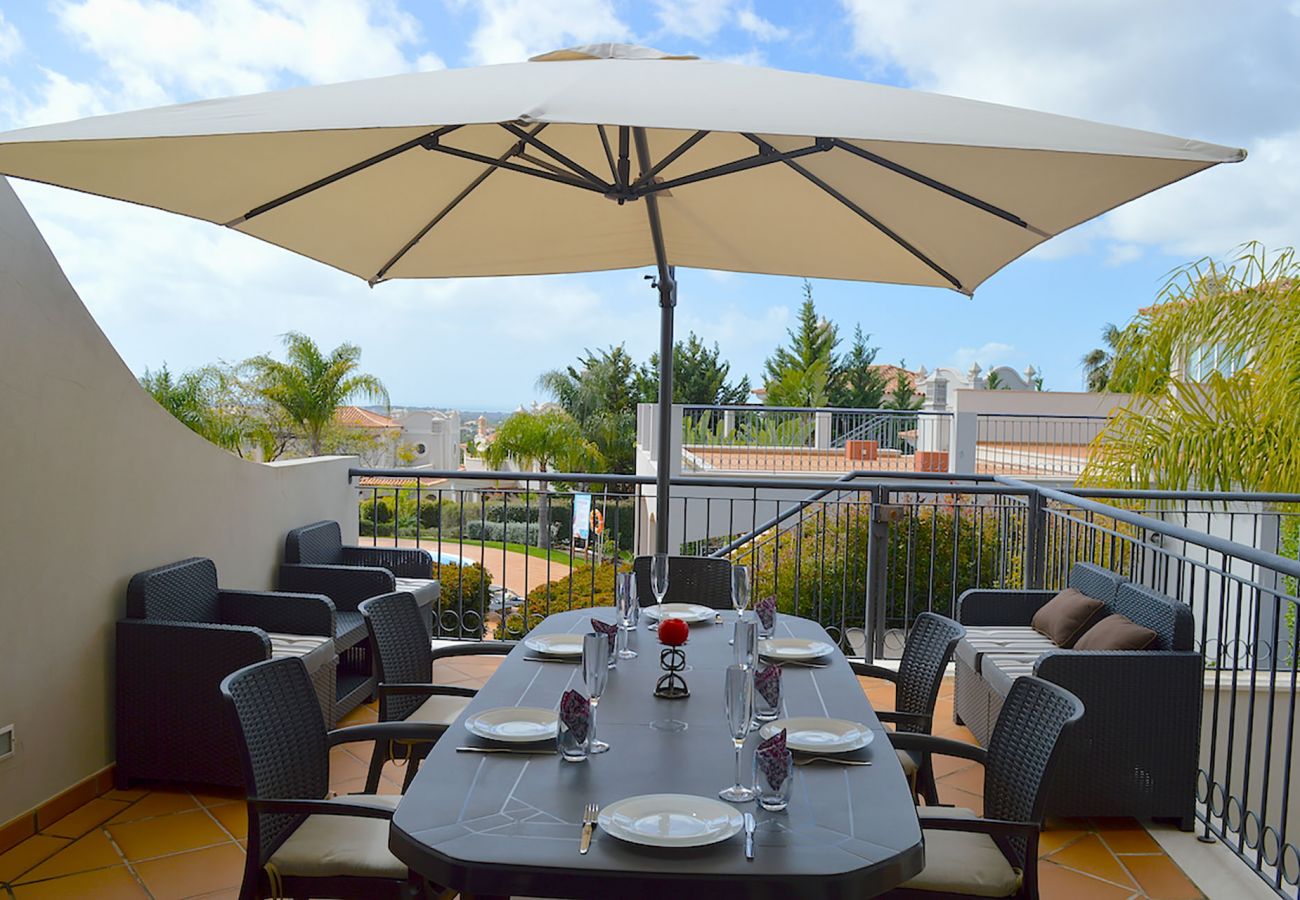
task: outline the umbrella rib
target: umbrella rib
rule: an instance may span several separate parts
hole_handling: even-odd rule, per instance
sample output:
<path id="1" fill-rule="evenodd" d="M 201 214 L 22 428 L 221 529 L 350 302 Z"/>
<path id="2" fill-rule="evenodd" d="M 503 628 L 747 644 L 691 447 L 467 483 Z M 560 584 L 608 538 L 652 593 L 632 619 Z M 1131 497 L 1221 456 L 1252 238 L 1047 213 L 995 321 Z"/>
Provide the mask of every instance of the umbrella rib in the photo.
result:
<path id="1" fill-rule="evenodd" d="M 646 184 L 638 184 L 636 190 L 638 195 L 649 196 L 654 193 L 779 162 L 788 162 L 806 155 L 829 151 L 832 146 L 829 141 L 819 138 L 814 144 L 791 151 L 779 151 L 765 143 L 760 153 L 668 180 Z M 757 141 L 759 139 L 747 134 L 751 140 Z"/>
<path id="2" fill-rule="evenodd" d="M 500 126 L 526 143 L 536 148 L 580 177 L 600 186 L 607 193 L 613 189 L 612 185 L 604 181 L 568 156 L 530 134 L 512 123 L 504 122 Z"/>
<path id="3" fill-rule="evenodd" d="M 443 153 L 448 155 L 515 172 L 570 186 L 603 194 L 608 192 L 605 187 L 572 177 L 496 159 L 471 151 L 445 145 L 435 141 L 422 144 L 426 150 Z"/>
<path id="4" fill-rule="evenodd" d="M 997 206 L 877 154 L 840 139 L 834 139 L 835 146 L 861 158 L 926 186 L 1045 238 L 1051 235 L 1031 225 L 1020 217 Z"/>
<path id="5" fill-rule="evenodd" d="M 685 140 L 677 147 L 666 155 L 657 163 L 639 177 L 633 187 L 634 189 L 649 184 L 656 175 L 679 158 L 701 140 L 711 132 L 704 130 L 699 130 Z"/>
<path id="6" fill-rule="evenodd" d="M 371 287 L 383 280 L 389 271 L 435 227 L 489 177 L 494 172 L 501 168 L 501 164 L 514 155 L 522 155 L 522 142 L 516 142 L 495 160 L 493 164 L 484 169 L 451 200 L 395 254 L 388 260 L 368 282 Z M 543 122 L 534 129 L 534 134 L 546 127 Z"/>
<path id="7" fill-rule="evenodd" d="M 881 232 L 949 283 L 958 291 L 968 295 L 972 293 L 963 286 L 959 280 L 923 252 L 866 210 L 826 181 L 792 159 L 785 158 L 781 160 L 789 167 Z M 743 135 L 761 148 L 772 146 L 755 135 L 747 133 Z"/>
<path id="8" fill-rule="evenodd" d="M 610 169 L 612 181 L 617 185 L 618 183 L 618 172 L 609 140 L 603 125 L 598 124 L 596 127 Z"/>
<path id="9" fill-rule="evenodd" d="M 299 198 L 418 146 L 431 139 L 435 140 L 463 126 L 451 125 L 442 127 L 419 137 L 405 142 L 308 184 L 252 209 L 242 216 L 224 223 L 226 227 L 236 226 Z"/>

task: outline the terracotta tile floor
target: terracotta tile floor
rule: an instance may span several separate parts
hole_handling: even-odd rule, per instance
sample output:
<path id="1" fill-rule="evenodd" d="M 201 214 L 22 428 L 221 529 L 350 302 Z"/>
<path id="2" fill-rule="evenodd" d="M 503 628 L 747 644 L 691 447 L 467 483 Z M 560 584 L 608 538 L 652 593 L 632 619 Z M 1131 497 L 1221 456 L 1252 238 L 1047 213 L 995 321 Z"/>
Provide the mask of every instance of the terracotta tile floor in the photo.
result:
<path id="1" fill-rule="evenodd" d="M 152 786 L 149 790 L 113 791 L 79 808 L 0 856 L 0 881 L 9 881 L 18 900 L 37 898 L 156 898 L 235 898 L 242 873 L 246 815 L 239 791 L 201 791 L 169 786 Z M 1161 900 L 1204 897 L 1136 820 L 1053 820 L 1043 837 L 1039 870 L 1044 900 L 1151 898 Z M 963 761 L 939 763 L 941 800 L 977 810 L 982 808 L 980 767 Z M 362 789 L 369 748 L 360 746 L 336 748 L 332 756 L 332 788 L 339 794 Z M 472 658 L 438 664 L 438 681 L 477 687 L 492 673 L 496 661 Z M 970 732 L 951 723 L 952 690 L 949 683 L 941 694 L 937 718 L 944 736 L 971 741 Z M 865 690 L 875 706 L 892 709 L 892 686 L 864 681 Z M 390 763 L 380 791 L 397 793 L 403 772 Z M 343 725 L 377 720 L 376 709 L 364 705 L 348 717 Z"/>

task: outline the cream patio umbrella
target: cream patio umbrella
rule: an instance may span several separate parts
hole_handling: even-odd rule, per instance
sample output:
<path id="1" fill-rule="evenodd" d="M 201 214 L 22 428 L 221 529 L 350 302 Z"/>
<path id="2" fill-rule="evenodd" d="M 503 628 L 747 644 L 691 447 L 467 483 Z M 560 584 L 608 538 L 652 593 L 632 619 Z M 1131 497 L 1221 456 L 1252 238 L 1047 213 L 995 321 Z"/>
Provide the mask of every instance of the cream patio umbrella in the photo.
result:
<path id="1" fill-rule="evenodd" d="M 968 294 L 999 269 L 1043 241 L 1114 207 L 1216 164 L 1243 160 L 1243 150 L 1016 108 L 854 81 L 671 56 L 643 48 L 605 44 L 549 53 L 526 63 L 425 72 L 101 116 L 0 134 L 0 173 L 181 213 L 232 228 L 354 274 L 373 285 L 392 279 L 560 273 L 656 266 L 661 322 L 656 533 L 658 548 L 667 546 L 674 266 L 944 287 Z"/>

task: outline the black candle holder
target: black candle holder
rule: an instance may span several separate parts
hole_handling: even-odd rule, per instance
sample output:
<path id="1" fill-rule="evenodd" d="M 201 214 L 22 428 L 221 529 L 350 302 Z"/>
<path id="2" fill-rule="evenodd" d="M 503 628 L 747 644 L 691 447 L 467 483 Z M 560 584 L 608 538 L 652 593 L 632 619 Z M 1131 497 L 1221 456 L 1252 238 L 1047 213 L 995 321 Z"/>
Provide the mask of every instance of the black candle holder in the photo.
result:
<path id="1" fill-rule="evenodd" d="M 667 699 L 681 699 L 689 697 L 690 693 L 688 685 L 680 673 L 686 668 L 686 655 L 683 649 L 677 646 L 662 648 L 660 655 L 660 666 L 666 673 L 658 679 L 654 693 L 656 697 Z"/>

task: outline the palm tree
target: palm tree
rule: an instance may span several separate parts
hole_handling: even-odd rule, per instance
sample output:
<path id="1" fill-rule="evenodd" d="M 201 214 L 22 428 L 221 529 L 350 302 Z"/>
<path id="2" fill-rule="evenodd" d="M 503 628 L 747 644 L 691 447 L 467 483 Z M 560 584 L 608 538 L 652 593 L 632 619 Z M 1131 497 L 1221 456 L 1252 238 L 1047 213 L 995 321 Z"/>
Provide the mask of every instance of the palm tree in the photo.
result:
<path id="1" fill-rule="evenodd" d="M 361 351 L 356 345 L 344 343 L 325 356 L 314 341 L 303 333 L 289 332 L 283 336 L 287 359 L 284 363 L 265 354 L 248 360 L 247 364 L 253 373 L 256 394 L 283 410 L 287 418 L 307 439 L 312 456 L 320 456 L 323 434 L 333 421 L 337 408 L 350 400 L 360 397 L 389 404 L 388 393 L 381 381 L 373 375 L 357 372 Z"/>
<path id="2" fill-rule="evenodd" d="M 1117 379 L 1131 384 L 1132 400 L 1113 417 L 1094 443 L 1082 479 L 1083 483 L 1114 487 L 1295 492 L 1300 486 L 1300 367 L 1295 350 L 1300 344 L 1300 266 L 1291 248 L 1269 255 L 1259 244 L 1250 244 L 1227 266 L 1205 259 L 1174 272 L 1163 290 L 1161 299 L 1121 333 L 1113 364 L 1112 386 Z M 1184 364 L 1193 354 L 1213 349 L 1220 366 L 1206 375 L 1187 371 Z"/>
<path id="3" fill-rule="evenodd" d="M 1111 386 L 1113 360 L 1122 340 L 1123 331 L 1113 323 L 1106 323 L 1101 332 L 1102 341 L 1105 346 L 1091 350 L 1081 358 L 1087 390 L 1093 392 L 1101 392 L 1118 389 Z"/>
<path id="4" fill-rule="evenodd" d="M 566 412 L 556 409 L 543 409 L 535 412 L 521 410 L 508 417 L 498 429 L 484 454 L 486 462 L 494 469 L 500 470 L 508 458 L 525 470 L 545 472 L 554 467 L 573 472 L 596 467 L 603 462 L 595 444 L 584 437 L 576 420 Z M 538 524 L 541 547 L 550 547 L 549 496 L 551 482 L 542 482 L 540 487 Z"/>

